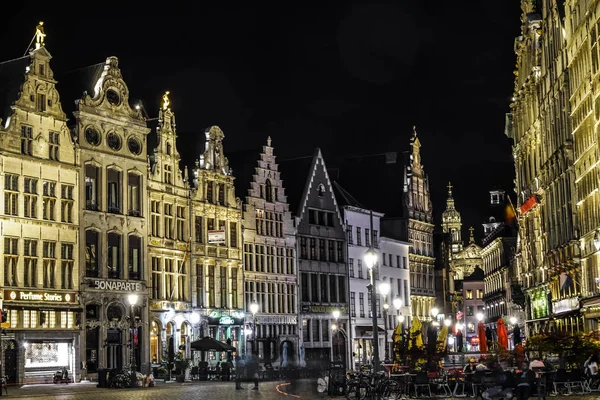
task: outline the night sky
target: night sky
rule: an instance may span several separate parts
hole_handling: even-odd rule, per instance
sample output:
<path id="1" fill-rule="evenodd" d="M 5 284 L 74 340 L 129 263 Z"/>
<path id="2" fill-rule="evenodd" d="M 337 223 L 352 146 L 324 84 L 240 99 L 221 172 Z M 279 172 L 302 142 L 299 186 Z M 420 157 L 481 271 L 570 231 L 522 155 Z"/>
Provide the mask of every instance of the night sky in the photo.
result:
<path id="1" fill-rule="evenodd" d="M 504 119 L 512 96 L 514 60 L 513 39 L 519 32 L 520 7 L 517 1 L 461 0 L 452 1 L 420 0 L 366 5 L 354 4 L 294 8 L 285 2 L 278 8 L 266 6 L 251 8 L 219 8 L 195 3 L 192 9 L 170 9 L 170 3 L 133 2 L 124 9 L 120 2 L 91 2 L 95 5 L 48 12 L 30 7 L 4 17 L 0 29 L 0 60 L 22 57 L 40 19 L 45 22 L 46 46 L 53 56 L 54 75 L 104 61 L 107 56 L 117 56 L 133 101 L 142 100 L 150 117 L 156 117 L 162 92 L 170 89 L 172 106 L 178 122 L 179 149 L 186 164 L 191 165 L 202 149 L 204 128 L 217 124 L 225 131 L 225 152 L 259 147 L 270 134 L 278 158 L 310 155 L 315 147 L 320 147 L 330 168 L 341 157 L 406 150 L 415 124 L 422 144 L 422 158 L 432 189 L 437 224 L 445 205 L 447 181 L 453 181 L 457 208 L 463 214 L 464 237 L 470 224 L 479 230 L 486 211 L 488 189 L 498 184 L 512 193 L 514 176 L 510 140 L 504 136 Z M 384 192 L 384 187 L 375 180 L 365 184 L 367 189 Z"/>

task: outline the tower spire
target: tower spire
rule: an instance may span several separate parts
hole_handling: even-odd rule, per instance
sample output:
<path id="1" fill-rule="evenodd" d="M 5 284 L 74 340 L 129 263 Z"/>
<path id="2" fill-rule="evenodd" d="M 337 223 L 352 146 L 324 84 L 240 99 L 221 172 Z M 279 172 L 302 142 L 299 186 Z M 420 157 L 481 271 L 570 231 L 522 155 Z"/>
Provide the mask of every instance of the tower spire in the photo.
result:
<path id="1" fill-rule="evenodd" d="M 469 244 L 473 243 L 475 242 L 474 235 L 474 229 L 471 225 L 471 227 L 469 227 Z"/>

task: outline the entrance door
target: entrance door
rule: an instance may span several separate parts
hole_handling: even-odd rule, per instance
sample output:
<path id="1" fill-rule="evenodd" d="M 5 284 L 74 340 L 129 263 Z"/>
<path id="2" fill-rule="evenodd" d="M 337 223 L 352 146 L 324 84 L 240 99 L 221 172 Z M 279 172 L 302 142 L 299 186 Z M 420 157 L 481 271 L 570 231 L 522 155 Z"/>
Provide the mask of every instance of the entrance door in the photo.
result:
<path id="1" fill-rule="evenodd" d="M 18 375 L 18 346 L 15 340 L 11 340 L 6 343 L 6 346 L 4 352 L 4 373 L 8 378 L 6 383 L 17 383 Z"/>
<path id="2" fill-rule="evenodd" d="M 121 334 L 121 330 L 117 329 L 108 329 L 107 332 L 106 360 L 106 367 L 109 369 L 121 369 L 123 365 L 123 360 Z"/>

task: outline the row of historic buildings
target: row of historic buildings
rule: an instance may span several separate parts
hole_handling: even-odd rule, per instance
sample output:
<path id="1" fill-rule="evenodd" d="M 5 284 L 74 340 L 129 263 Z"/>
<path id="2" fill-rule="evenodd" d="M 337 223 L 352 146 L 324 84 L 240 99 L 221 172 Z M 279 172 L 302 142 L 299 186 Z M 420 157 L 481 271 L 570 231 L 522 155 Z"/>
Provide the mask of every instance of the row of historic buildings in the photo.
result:
<path id="1" fill-rule="evenodd" d="M 373 356 L 369 272 L 362 260 L 369 247 L 378 252 L 378 263 L 373 270 L 376 287 L 385 280 L 390 288 L 385 300 L 377 296 L 378 323 L 381 359 L 386 355 L 385 328 L 390 336 L 401 317 L 416 315 L 427 321 L 435 301 L 432 209 L 427 178 L 421 165 L 419 139 L 414 131 L 410 151 L 401 166 L 402 195 L 396 200 L 403 213 L 393 218 L 364 207 L 330 176 L 321 152 L 295 159 L 277 160 L 269 137 L 260 150 L 224 155 L 224 134 L 216 125 L 205 130 L 204 148 L 191 171 L 180 169 L 176 122 L 167 91 L 162 100 L 156 126 L 152 128 L 142 106 L 131 107 L 129 90 L 115 57 L 55 79 L 41 24 L 37 30 L 35 47 L 26 56 L 0 64 L 0 185 L 5 189 L 0 201 L 2 308 L 8 316 L 1 345 L 4 372 L 12 383 L 47 379 L 56 370 L 66 366 L 73 375 L 93 374 L 100 368 L 119 368 L 133 364 L 142 371 L 177 354 L 192 358 L 191 341 L 206 336 L 230 342 L 242 353 L 252 352 L 269 361 L 299 365 L 337 358 L 349 364 L 365 362 Z M 155 135 L 156 148 L 148 149 L 148 135 Z M 390 307 L 396 298 L 402 301 L 398 308 Z M 250 304 L 257 303 L 258 311 L 253 315 Z"/>
<path id="2" fill-rule="evenodd" d="M 516 175 L 516 189 L 518 201 L 519 238 L 512 282 L 523 293 L 527 325 L 531 332 L 553 329 L 571 332 L 596 330 L 600 316 L 600 272 L 599 268 L 600 230 L 598 166 L 599 148 L 597 133 L 600 110 L 596 100 L 598 88 L 598 20 L 600 16 L 600 5 L 596 2 L 572 0 L 564 2 L 522 0 L 521 33 L 515 40 L 516 63 L 514 93 L 510 112 L 507 116 L 506 133 L 514 142 L 513 151 Z"/>

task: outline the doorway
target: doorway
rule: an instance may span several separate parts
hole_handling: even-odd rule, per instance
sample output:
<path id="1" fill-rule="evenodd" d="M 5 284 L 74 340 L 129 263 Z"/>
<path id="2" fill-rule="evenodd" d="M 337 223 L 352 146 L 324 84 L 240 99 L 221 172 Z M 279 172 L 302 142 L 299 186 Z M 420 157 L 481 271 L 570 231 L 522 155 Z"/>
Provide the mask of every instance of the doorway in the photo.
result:
<path id="1" fill-rule="evenodd" d="M 4 352 L 4 373 L 7 377 L 7 383 L 12 384 L 17 383 L 18 375 L 18 346 L 16 340 L 9 340 L 6 344 Z"/>
<path id="2" fill-rule="evenodd" d="M 109 369 L 121 369 L 123 365 L 122 353 L 122 349 L 121 330 L 119 329 L 109 328 L 111 329 L 107 329 L 106 350 L 106 367 Z"/>

